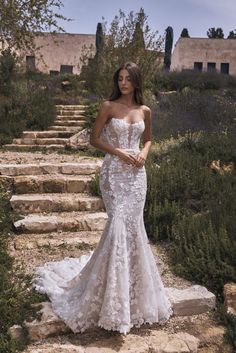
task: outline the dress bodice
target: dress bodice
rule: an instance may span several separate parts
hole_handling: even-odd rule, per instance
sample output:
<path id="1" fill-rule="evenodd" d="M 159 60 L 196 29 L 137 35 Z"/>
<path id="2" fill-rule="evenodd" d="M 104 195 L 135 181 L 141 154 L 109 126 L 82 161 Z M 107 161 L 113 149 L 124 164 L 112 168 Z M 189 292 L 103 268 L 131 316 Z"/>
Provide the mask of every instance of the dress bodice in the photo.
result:
<path id="1" fill-rule="evenodd" d="M 133 123 L 129 123 L 122 119 L 118 118 L 112 118 L 107 125 L 105 125 L 102 131 L 102 138 L 109 144 L 117 148 L 130 149 L 139 150 L 140 139 L 143 132 L 145 128 L 145 124 L 143 120 Z"/>

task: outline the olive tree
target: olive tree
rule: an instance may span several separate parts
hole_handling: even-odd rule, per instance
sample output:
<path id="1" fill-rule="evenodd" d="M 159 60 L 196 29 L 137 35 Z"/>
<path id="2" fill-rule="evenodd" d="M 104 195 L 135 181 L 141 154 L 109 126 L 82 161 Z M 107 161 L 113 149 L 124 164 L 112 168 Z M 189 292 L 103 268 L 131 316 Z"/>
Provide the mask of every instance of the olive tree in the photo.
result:
<path id="1" fill-rule="evenodd" d="M 14 48 L 16 50 L 28 49 L 34 47 L 34 37 L 44 31 L 52 32 L 59 31 L 65 31 L 62 27 L 58 25 L 58 20 L 67 20 L 63 15 L 58 12 L 63 5 L 62 0 L 30 0 L 26 1 L 18 0 L 0 0 L 0 53 L 7 48 L 10 49 Z"/>
<path id="2" fill-rule="evenodd" d="M 148 25 L 147 16 L 142 7 L 138 13 L 131 12 L 127 15 L 120 9 L 119 14 L 113 19 L 108 29 L 107 24 L 103 21 L 103 29 L 104 41 L 99 61 L 90 56 L 89 52 L 85 49 L 81 60 L 83 65 L 82 69 L 81 76 L 87 83 L 87 88 L 101 98 L 107 97 L 111 91 L 112 81 L 112 76 L 115 70 L 123 63 L 128 61 L 132 61 L 138 64 L 143 74 L 144 80 L 144 88 L 149 88 L 156 73 L 160 70 L 163 54 L 163 37 L 158 34 L 158 31 L 152 31 Z"/>

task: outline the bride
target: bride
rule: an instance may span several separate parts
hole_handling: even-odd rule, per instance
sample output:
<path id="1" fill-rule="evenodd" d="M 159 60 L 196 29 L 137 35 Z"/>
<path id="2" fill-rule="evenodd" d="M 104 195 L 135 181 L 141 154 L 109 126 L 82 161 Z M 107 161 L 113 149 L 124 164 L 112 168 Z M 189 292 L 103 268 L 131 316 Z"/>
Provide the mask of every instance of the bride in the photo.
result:
<path id="1" fill-rule="evenodd" d="M 142 87 L 142 78 L 138 66 L 132 62 L 128 62 L 120 67 L 114 74 L 114 89 L 109 100 L 105 101 L 101 106 L 91 131 L 90 144 L 106 153 L 100 171 L 100 188 L 108 217 L 106 225 L 96 249 L 88 255 L 84 255 L 77 259 L 69 258 L 56 262 L 50 262 L 36 270 L 35 286 L 38 291 L 47 293 L 52 303 L 52 308 L 74 332 L 82 332 L 93 326 L 98 326 L 110 330 L 115 330 L 125 334 L 134 326 L 139 327 L 145 323 L 165 323 L 170 317 L 172 313 L 171 305 L 168 299 L 149 244 L 143 220 L 143 212 L 147 188 L 147 178 L 144 164 L 151 146 L 151 110 L 143 104 Z M 139 149 L 141 136 L 143 141 L 143 149 Z"/>

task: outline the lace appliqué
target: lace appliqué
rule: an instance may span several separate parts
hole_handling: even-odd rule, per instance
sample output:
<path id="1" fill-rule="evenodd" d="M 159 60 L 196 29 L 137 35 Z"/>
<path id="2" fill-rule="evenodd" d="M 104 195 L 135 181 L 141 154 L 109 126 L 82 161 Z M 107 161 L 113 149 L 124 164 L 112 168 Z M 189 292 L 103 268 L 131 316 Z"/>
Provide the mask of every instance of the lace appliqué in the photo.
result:
<path id="1" fill-rule="evenodd" d="M 100 240 L 95 250 L 88 255 L 75 260 L 68 258 L 56 263 L 50 263 L 38 269 L 35 281 L 36 288 L 40 291 L 49 293 L 53 309 L 74 332 L 82 332 L 93 326 L 99 326 L 109 330 L 116 330 L 125 334 L 134 326 L 139 327 L 144 323 L 151 323 L 158 322 L 162 324 L 168 320 L 172 313 L 171 305 L 167 297 L 150 247 L 143 220 L 143 210 L 145 202 L 147 187 L 147 182 L 145 166 L 140 168 L 129 165 L 114 155 L 106 154 L 100 170 L 100 188 L 108 216 L 107 222 Z M 119 119 L 113 118 L 103 131 L 103 135 L 108 143 L 116 147 L 123 148 L 136 155 L 139 151 L 140 138 L 144 129 L 144 122 L 129 124 Z"/>

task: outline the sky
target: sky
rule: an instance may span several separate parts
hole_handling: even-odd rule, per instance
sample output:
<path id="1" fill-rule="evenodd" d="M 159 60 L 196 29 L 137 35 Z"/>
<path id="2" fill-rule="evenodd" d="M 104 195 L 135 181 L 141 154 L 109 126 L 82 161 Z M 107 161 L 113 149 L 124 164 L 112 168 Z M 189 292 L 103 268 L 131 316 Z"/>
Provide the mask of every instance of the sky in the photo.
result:
<path id="1" fill-rule="evenodd" d="M 62 0 L 64 6 L 61 10 L 62 14 L 67 17 L 73 19 L 73 21 L 60 23 L 68 33 L 76 33 L 95 34 L 98 21 L 103 23 L 103 17 L 107 24 L 108 29 L 111 22 L 121 9 L 127 14 L 131 11 L 137 13 L 142 6 L 145 13 L 148 17 L 148 23 L 153 32 L 158 30 L 160 35 L 164 35 L 166 27 L 171 26 L 174 32 L 174 44 L 179 37 L 181 32 L 184 27 L 188 29 L 190 37 L 203 37 L 207 38 L 207 30 L 211 27 L 222 27 L 226 39 L 230 30 L 236 29 L 236 0 L 143 0 Z"/>

